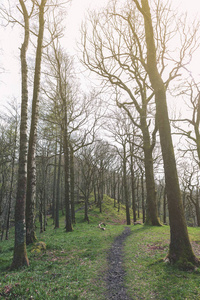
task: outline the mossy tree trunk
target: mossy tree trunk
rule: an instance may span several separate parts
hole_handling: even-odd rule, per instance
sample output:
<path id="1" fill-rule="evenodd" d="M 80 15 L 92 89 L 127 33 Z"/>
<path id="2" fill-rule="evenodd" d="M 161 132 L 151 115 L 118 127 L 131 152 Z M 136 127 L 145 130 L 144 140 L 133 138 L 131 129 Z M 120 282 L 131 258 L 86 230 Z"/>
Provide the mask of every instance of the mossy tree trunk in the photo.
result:
<path id="1" fill-rule="evenodd" d="M 156 110 L 159 133 L 164 166 L 166 186 L 170 224 L 170 243 L 169 252 L 167 258 L 172 262 L 178 262 L 184 266 L 188 262 L 195 264 L 197 263 L 197 259 L 194 254 L 190 243 L 186 224 L 179 185 L 174 152 L 171 135 L 171 133 L 166 100 L 166 89 L 160 74 L 159 74 L 157 66 L 156 51 L 152 21 L 148 0 L 141 0 L 142 7 L 137 0 L 133 0 L 143 16 L 144 20 L 147 51 L 147 68 L 150 81 L 155 93 Z"/>
<path id="2" fill-rule="evenodd" d="M 44 11 L 47 0 L 42 0 L 39 6 L 39 30 L 37 42 L 36 58 L 35 62 L 34 81 L 33 91 L 32 110 L 31 124 L 29 140 L 28 156 L 27 177 L 27 184 L 26 207 L 26 244 L 34 243 L 36 241 L 35 224 L 35 213 L 36 191 L 36 162 L 35 158 L 36 154 L 37 130 L 38 121 L 39 113 L 39 102 L 40 80 L 41 71 L 42 49 L 43 44 L 44 24 Z"/>
<path id="3" fill-rule="evenodd" d="M 24 41 L 21 48 L 21 70 L 22 80 L 21 78 L 22 86 L 22 92 L 21 113 L 20 136 L 19 164 L 18 175 L 17 191 L 15 211 L 15 237 L 14 254 L 11 269 L 16 269 L 25 266 L 29 266 L 29 261 L 27 256 L 26 245 L 26 235 L 25 212 L 26 195 L 27 173 L 27 128 L 28 96 L 28 71 L 26 57 L 26 53 L 28 48 L 29 38 L 29 16 L 25 5 L 23 0 L 19 0 L 23 14 L 24 20 Z"/>

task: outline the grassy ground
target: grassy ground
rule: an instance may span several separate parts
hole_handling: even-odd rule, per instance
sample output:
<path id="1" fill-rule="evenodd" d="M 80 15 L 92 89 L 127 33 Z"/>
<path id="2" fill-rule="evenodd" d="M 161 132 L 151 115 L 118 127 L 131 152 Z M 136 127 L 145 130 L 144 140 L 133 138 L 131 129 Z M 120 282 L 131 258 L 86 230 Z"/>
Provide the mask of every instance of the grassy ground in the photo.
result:
<path id="1" fill-rule="evenodd" d="M 121 233 L 124 229 L 125 223 L 125 211 L 123 206 L 119 214 L 116 208 L 113 208 L 113 202 L 106 196 L 103 205 L 103 212 L 101 215 L 95 206 L 91 207 L 89 215 L 91 224 L 83 223 L 83 209 L 77 213 L 77 223 L 74 227 L 74 231 L 70 233 L 64 232 L 64 217 L 61 218 L 60 229 L 54 230 L 51 219 L 48 220 L 47 232 L 41 234 L 37 233 L 38 240 L 46 243 L 47 247 L 45 251 L 33 251 L 32 245 L 28 247 L 28 256 L 30 260 L 30 267 L 16 271 L 9 271 L 9 267 L 12 261 L 13 251 L 13 232 L 11 232 L 10 240 L 1 242 L 0 245 L 0 298 L 5 299 L 64 299 L 71 300 L 75 299 L 100 300 L 107 300 L 105 295 L 106 287 L 104 281 L 105 274 L 107 267 L 107 253 L 115 237 Z M 199 283 L 200 271 L 188 272 L 179 271 L 172 266 L 166 265 L 162 260 L 167 253 L 169 241 L 169 227 L 167 226 L 153 228 L 141 225 L 131 226 L 132 233 L 127 239 L 125 250 L 125 256 L 124 260 L 127 274 L 125 283 L 131 296 L 135 299 L 200 299 L 200 287 Z M 189 228 L 189 232 L 192 240 L 195 251 L 200 257 L 200 229 L 194 228 Z M 100 230 L 98 227 L 99 222 L 106 222 L 106 231 Z"/>
<path id="2" fill-rule="evenodd" d="M 11 264 L 13 255 L 13 232 L 11 232 L 10 240 L 1 242 L 0 245 L 0 298 L 9 299 L 81 299 L 105 299 L 103 295 L 106 287 L 103 278 L 107 265 L 106 259 L 108 250 L 115 237 L 123 231 L 124 227 L 122 224 L 125 220 L 125 211 L 123 207 L 118 214 L 117 208 L 113 208 L 113 204 L 109 198 L 105 197 L 103 205 L 103 213 L 99 214 L 99 209 L 94 206 L 90 208 L 89 216 L 90 218 L 90 224 L 83 222 L 84 214 L 83 209 L 76 213 L 77 223 L 74 227 L 74 231 L 70 233 L 66 233 L 64 229 L 64 217 L 61 218 L 60 229 L 53 230 L 52 219 L 48 219 L 47 231 L 41 234 L 37 233 L 38 240 L 46 243 L 46 251 L 33 251 L 33 246 L 28 246 L 28 255 L 30 262 L 30 267 L 17 271 L 8 271 Z M 98 229 L 99 222 L 105 222 L 106 226 L 106 231 Z"/>
<path id="3" fill-rule="evenodd" d="M 128 237 L 125 249 L 126 257 L 125 262 L 127 273 L 126 281 L 129 294 L 135 299 L 152 299 L 161 300 L 174 299 L 179 300 L 200 299 L 200 284 L 199 286 L 200 269 L 193 271 L 181 271 L 174 267 L 163 262 L 163 259 L 167 254 L 169 242 L 169 226 L 156 227 L 142 226 L 136 225 L 132 231 L 132 235 Z M 200 228 L 189 228 L 190 237 L 192 241 L 193 248 L 197 256 L 200 256 L 200 249 L 199 245 L 200 241 Z"/>

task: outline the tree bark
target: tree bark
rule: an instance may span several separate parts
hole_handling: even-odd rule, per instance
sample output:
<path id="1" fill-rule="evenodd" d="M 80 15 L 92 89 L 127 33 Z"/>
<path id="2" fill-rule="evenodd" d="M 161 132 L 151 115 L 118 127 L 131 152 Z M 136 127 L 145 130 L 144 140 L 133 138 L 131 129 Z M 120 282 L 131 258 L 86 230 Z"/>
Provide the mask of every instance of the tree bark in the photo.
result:
<path id="1" fill-rule="evenodd" d="M 133 0 L 142 13 L 144 18 L 145 32 L 147 51 L 147 69 L 150 81 L 155 93 L 156 110 L 160 140 L 162 153 L 164 164 L 167 197 L 168 201 L 169 216 L 170 222 L 170 245 L 167 257 L 171 262 L 179 262 L 181 266 L 187 265 L 187 261 L 195 265 L 198 261 L 194 254 L 190 243 L 185 219 L 177 173 L 174 151 L 172 141 L 166 99 L 166 93 L 165 86 L 157 68 L 156 51 L 151 15 L 148 0 L 141 0 L 142 8 L 139 5 L 138 1 Z"/>
<path id="2" fill-rule="evenodd" d="M 13 189 L 14 179 L 15 167 L 16 153 L 17 135 L 17 123 L 15 128 L 14 135 L 14 147 L 12 155 L 12 164 L 11 169 L 12 167 L 11 174 L 10 185 L 10 189 L 8 201 L 8 211 L 6 223 L 6 235 L 5 239 L 8 240 L 9 238 L 10 219 L 11 209 L 12 199 Z"/>
<path id="3" fill-rule="evenodd" d="M 56 205 L 55 214 L 55 228 L 59 228 L 59 211 L 60 195 L 60 191 L 61 187 L 59 186 L 61 186 L 60 182 L 61 174 L 61 165 L 62 149 L 62 144 L 60 140 L 60 150 L 59 154 L 58 169 L 57 179 L 56 194 L 56 200 L 55 207 Z"/>
<path id="4" fill-rule="evenodd" d="M 11 269 L 14 269 L 29 265 L 29 261 L 27 256 L 26 245 L 26 235 L 25 212 L 26 194 L 27 172 L 27 127 L 28 97 L 28 71 L 26 57 L 26 53 L 28 48 L 29 38 L 29 18 L 27 10 L 23 0 L 19 0 L 23 13 L 25 27 L 24 25 L 24 29 L 25 33 L 24 37 L 24 41 L 21 48 L 21 58 L 22 92 L 21 113 L 20 136 L 19 164 L 18 174 L 17 193 L 16 199 L 15 214 L 15 237 L 14 254 Z"/>
<path id="5" fill-rule="evenodd" d="M 135 176 L 134 172 L 133 159 L 133 151 L 132 147 L 134 146 L 130 145 L 131 159 L 130 169 L 131 175 L 131 188 L 132 202 L 133 218 L 133 222 L 136 222 L 137 221 L 136 212 L 135 193 Z"/>
<path id="6" fill-rule="evenodd" d="M 54 165 L 54 169 L 53 184 L 53 188 L 52 203 L 52 214 L 53 224 L 55 224 L 56 204 L 56 187 L 57 171 L 57 140 L 56 138 L 55 148 L 55 152 Z"/>
<path id="7" fill-rule="evenodd" d="M 123 181 L 124 195 L 125 199 L 126 213 L 126 219 L 127 225 L 131 225 L 130 215 L 129 206 L 128 195 L 127 178 L 126 159 L 127 161 L 126 155 L 126 151 L 125 149 L 126 145 L 123 145 L 124 150 L 123 165 Z"/>
<path id="8" fill-rule="evenodd" d="M 155 182 L 154 177 L 153 164 L 153 160 L 152 153 L 153 149 L 150 142 L 150 138 L 147 124 L 146 123 L 146 118 L 141 118 L 141 129 L 143 133 L 143 137 L 144 145 L 143 144 L 144 156 L 145 171 L 146 187 L 147 195 L 146 204 L 147 208 L 146 209 L 146 217 L 145 224 L 150 225 L 157 226 L 161 226 L 160 222 L 159 222 L 157 209 L 156 196 Z"/>
<path id="9" fill-rule="evenodd" d="M 27 174 L 27 184 L 26 207 L 26 243 L 28 244 L 36 242 L 35 223 L 35 214 L 36 180 L 36 163 L 35 159 L 36 153 L 37 131 L 38 120 L 39 114 L 39 99 L 40 81 L 41 69 L 42 51 L 44 28 L 44 10 L 47 0 L 42 0 L 39 6 L 39 31 L 38 35 L 36 56 L 34 78 L 33 96 L 32 105 L 32 113 L 30 133 L 29 140 L 28 159 Z"/>
<path id="10" fill-rule="evenodd" d="M 71 210 L 70 206 L 69 187 L 69 168 L 70 170 L 69 161 L 69 140 L 67 126 L 68 126 L 67 117 L 67 109 L 66 104 L 67 106 L 66 102 L 65 104 L 64 111 L 65 109 L 64 118 L 64 138 L 63 136 L 64 142 L 64 163 L 65 181 L 65 209 L 66 227 L 65 225 L 66 232 L 70 232 L 74 229 L 72 229 Z"/>
<path id="11" fill-rule="evenodd" d="M 146 210 L 145 203 L 144 188 L 144 176 L 142 171 L 141 176 L 141 189 L 142 205 L 143 221 L 143 223 L 145 223 L 146 217 Z"/>
<path id="12" fill-rule="evenodd" d="M 73 147 L 70 142 L 70 188 L 71 194 L 70 192 L 71 196 L 71 210 L 72 220 L 72 224 L 76 224 L 75 213 L 75 207 L 74 186 L 74 152 Z"/>

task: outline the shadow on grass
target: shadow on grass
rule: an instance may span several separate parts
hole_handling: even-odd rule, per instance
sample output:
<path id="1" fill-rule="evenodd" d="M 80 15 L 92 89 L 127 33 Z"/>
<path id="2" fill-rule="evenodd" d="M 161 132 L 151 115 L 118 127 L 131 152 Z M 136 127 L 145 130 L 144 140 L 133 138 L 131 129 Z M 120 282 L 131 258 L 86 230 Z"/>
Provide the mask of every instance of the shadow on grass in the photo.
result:
<path id="1" fill-rule="evenodd" d="M 169 242 L 169 227 L 156 227 L 136 225 L 136 226 L 132 228 L 132 234 L 129 241 L 132 246 L 127 246 L 128 256 L 127 266 L 130 265 L 128 271 L 129 275 L 129 287 L 134 299 L 150 299 L 163 300 L 173 299 L 177 300 L 188 299 L 200 299 L 200 292 L 199 279 L 200 269 L 193 271 L 181 271 L 174 265 L 167 264 L 163 260 L 167 254 Z"/>
<path id="2" fill-rule="evenodd" d="M 174 299 L 178 300 L 187 299 L 200 299 L 199 277 L 200 271 L 198 270 L 192 272 L 179 270 L 176 266 L 166 264 L 161 258 L 153 263 L 148 264 L 149 273 L 153 274 L 153 281 L 151 281 L 151 289 L 156 297 L 156 299 Z"/>

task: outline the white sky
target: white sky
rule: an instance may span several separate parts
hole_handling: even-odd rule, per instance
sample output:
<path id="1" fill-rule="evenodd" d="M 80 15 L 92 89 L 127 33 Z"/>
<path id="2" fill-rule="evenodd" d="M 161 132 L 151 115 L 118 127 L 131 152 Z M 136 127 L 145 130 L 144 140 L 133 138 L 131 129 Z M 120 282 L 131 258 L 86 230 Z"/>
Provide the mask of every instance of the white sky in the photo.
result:
<path id="1" fill-rule="evenodd" d="M 19 49 L 21 45 L 21 40 L 17 33 L 17 27 L 4 29 L 0 27 L 0 49 L 3 49 L 0 53 L 0 63 L 5 69 L 5 73 L 0 74 L 0 92 L 1 98 L 0 105 L 4 103 L 5 104 L 8 99 L 14 97 L 20 98 L 20 74 Z M 107 0 L 72 0 L 71 8 L 70 6 L 67 17 L 66 24 L 66 36 L 65 34 L 66 51 L 74 55 L 76 46 L 75 40 L 79 40 L 79 29 L 84 16 L 88 9 L 101 7 L 109 1 Z M 177 5 L 180 9 L 187 10 L 191 17 L 191 18 L 195 17 L 198 12 L 200 12 L 200 4 L 199 0 L 173 0 L 172 2 Z M 199 69 L 200 55 L 199 56 L 199 60 L 197 64 Z M 7 0 L 0 0 L 5 1 Z"/>

